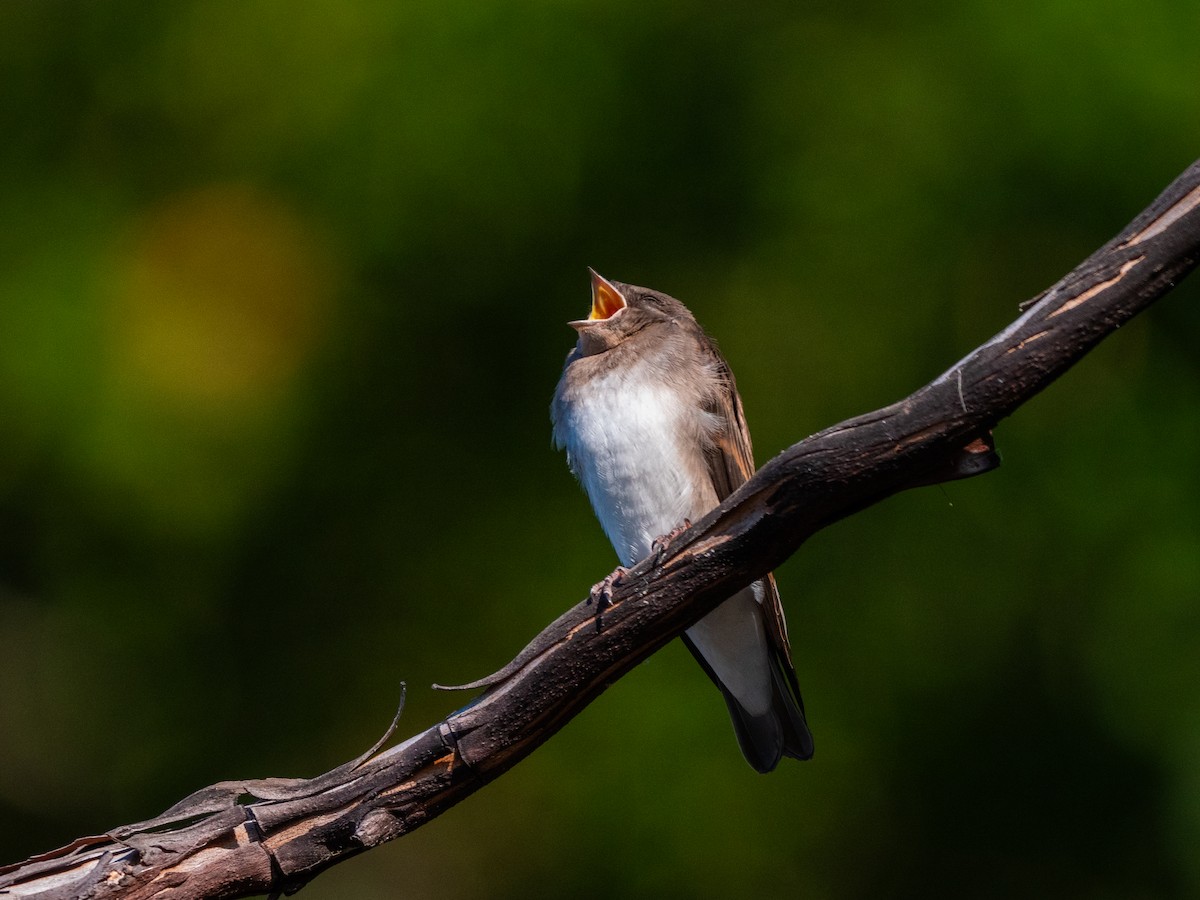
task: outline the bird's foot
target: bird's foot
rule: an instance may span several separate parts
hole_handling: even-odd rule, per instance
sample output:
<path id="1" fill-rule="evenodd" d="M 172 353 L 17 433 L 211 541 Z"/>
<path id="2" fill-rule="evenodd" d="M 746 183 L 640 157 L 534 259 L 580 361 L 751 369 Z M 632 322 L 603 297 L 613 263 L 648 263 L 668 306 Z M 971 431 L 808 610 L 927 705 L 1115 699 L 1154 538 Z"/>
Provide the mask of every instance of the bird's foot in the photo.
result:
<path id="1" fill-rule="evenodd" d="M 589 604 L 595 603 L 596 607 L 595 618 L 597 632 L 602 631 L 602 618 L 604 611 L 612 605 L 613 588 L 623 580 L 629 570 L 623 566 L 619 567 L 591 588 L 587 602 Z"/>
<path id="2" fill-rule="evenodd" d="M 681 524 L 677 526 L 668 533 L 652 540 L 651 549 L 654 556 L 654 565 L 659 565 L 670 546 L 683 532 L 690 528 L 692 524 L 690 519 L 684 518 Z"/>

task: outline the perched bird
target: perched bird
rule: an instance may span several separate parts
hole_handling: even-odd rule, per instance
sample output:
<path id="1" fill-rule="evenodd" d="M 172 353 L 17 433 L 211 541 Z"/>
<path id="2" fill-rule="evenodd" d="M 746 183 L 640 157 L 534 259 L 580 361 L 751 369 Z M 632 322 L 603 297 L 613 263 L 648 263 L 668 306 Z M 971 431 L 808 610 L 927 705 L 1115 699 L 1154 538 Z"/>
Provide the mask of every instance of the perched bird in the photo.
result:
<path id="1" fill-rule="evenodd" d="M 588 319 L 571 322 L 579 341 L 568 357 L 551 406 L 555 445 L 566 450 L 569 465 L 581 483 L 623 567 L 650 555 L 655 539 L 706 514 L 754 473 L 751 443 L 733 374 L 713 343 L 682 302 L 657 291 L 606 280 L 592 270 L 592 304 Z M 814 751 L 791 659 L 783 613 L 774 578 L 770 574 L 729 598 L 685 632 L 683 640 L 725 697 L 742 752 L 759 773 L 774 770 L 783 755 L 808 760 Z"/>

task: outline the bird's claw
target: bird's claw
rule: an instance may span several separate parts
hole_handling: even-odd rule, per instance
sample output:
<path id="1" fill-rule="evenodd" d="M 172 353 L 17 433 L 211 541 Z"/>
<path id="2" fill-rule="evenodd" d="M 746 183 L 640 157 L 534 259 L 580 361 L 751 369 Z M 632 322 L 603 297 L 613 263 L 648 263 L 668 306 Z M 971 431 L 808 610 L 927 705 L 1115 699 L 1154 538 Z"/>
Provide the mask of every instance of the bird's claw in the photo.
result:
<path id="1" fill-rule="evenodd" d="M 628 573 L 628 569 L 620 565 L 615 571 L 611 573 L 591 588 L 587 602 L 589 604 L 596 603 L 595 619 L 597 632 L 602 631 L 602 618 L 604 611 L 612 605 L 613 589 Z"/>
<path id="2" fill-rule="evenodd" d="M 612 604 L 613 590 L 630 571 L 625 567 L 620 566 L 591 588 L 587 603 L 596 605 L 595 619 L 597 632 L 602 631 L 602 615 Z M 686 517 L 681 524 L 668 533 L 653 540 L 651 546 L 653 557 L 653 565 L 659 565 L 673 541 L 693 524 Z"/>
<path id="3" fill-rule="evenodd" d="M 684 518 L 681 524 L 672 529 L 670 532 L 652 540 L 651 549 L 654 555 L 654 565 L 659 565 L 670 546 L 682 533 L 691 527 L 692 524 L 689 518 Z"/>

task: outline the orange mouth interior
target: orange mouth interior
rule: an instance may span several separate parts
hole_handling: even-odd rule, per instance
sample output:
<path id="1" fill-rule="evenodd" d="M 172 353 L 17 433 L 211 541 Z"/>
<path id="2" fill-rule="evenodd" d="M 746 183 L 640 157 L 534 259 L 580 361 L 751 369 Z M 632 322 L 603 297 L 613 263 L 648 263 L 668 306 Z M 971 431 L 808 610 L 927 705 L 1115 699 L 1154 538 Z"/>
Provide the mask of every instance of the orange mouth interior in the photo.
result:
<path id="1" fill-rule="evenodd" d="M 620 293 L 608 282 L 593 272 L 592 306 L 588 318 L 590 320 L 601 320 L 608 319 L 617 312 L 626 307 L 626 303 Z"/>

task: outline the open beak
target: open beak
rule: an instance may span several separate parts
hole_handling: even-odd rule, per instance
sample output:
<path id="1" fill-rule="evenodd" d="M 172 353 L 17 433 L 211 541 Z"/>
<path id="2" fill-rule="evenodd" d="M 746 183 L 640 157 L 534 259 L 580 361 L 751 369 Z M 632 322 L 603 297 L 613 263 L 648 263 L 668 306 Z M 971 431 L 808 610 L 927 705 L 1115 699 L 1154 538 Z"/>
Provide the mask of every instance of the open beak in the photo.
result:
<path id="1" fill-rule="evenodd" d="M 626 307 L 627 303 L 620 293 L 613 285 L 594 270 L 589 267 L 592 283 L 592 306 L 587 320 L 591 321 L 607 319 Z"/>

